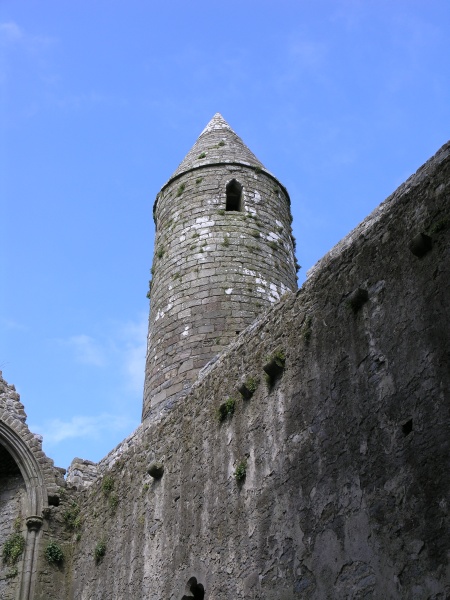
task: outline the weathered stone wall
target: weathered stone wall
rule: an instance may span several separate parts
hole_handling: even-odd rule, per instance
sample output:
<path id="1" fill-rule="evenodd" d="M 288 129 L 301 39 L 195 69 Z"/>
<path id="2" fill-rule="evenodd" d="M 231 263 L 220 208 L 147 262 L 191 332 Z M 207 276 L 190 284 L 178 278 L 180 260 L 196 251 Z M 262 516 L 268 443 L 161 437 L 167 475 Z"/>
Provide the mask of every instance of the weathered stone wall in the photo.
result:
<path id="1" fill-rule="evenodd" d="M 151 409 L 186 395 L 200 368 L 217 355 L 268 306 L 277 301 L 286 291 L 297 289 L 293 240 L 291 233 L 290 201 L 287 193 L 274 177 L 267 172 L 222 119 L 219 127 L 202 134 L 193 149 L 157 198 L 154 215 L 157 227 L 151 291 L 151 308 L 145 382 L 143 418 L 149 418 Z M 226 211 L 226 188 L 233 179 L 242 186 L 241 211 Z"/>
<path id="2" fill-rule="evenodd" d="M 298 293 L 288 295 L 239 336 L 217 362 L 207 368 L 188 396 L 156 419 L 149 419 L 98 467 L 103 476 L 75 495 L 81 509 L 82 528 L 73 535 L 72 556 L 64 568 L 71 585 L 56 598 L 181 600 L 183 596 L 202 597 L 186 584 L 193 578 L 205 588 L 205 600 L 257 599 L 274 600 L 341 598 L 443 600 L 450 595 L 449 565 L 449 395 L 450 191 L 450 147 L 449 143 L 321 262 Z M 280 377 L 269 387 L 264 380 L 263 365 L 279 349 L 285 352 L 285 364 Z M 238 385 L 251 377 L 259 383 L 252 397 L 245 401 L 237 392 Z M 230 397 L 236 398 L 235 412 L 219 423 L 218 407 Z M 152 479 L 147 469 L 156 462 L 165 465 L 162 479 Z M 236 467 L 246 463 L 246 477 L 238 484 L 235 477 Z M 50 598 L 42 587 L 39 598 Z"/>
<path id="3" fill-rule="evenodd" d="M 24 525 L 25 500 L 26 496 L 25 484 L 18 467 L 4 447 L 0 445 L 0 548 L 2 552 L 0 559 L 0 599 L 5 600 L 14 599 L 17 592 L 20 571 L 22 567 L 22 556 L 11 562 L 5 560 L 4 551 L 5 545 L 17 531 L 21 531 Z"/>
<path id="4" fill-rule="evenodd" d="M 97 464 L 87 460 L 76 457 L 72 461 L 67 473 L 66 481 L 69 486 L 78 488 L 87 486 L 97 479 L 98 475 L 98 469 Z"/>
<path id="5" fill-rule="evenodd" d="M 65 486 L 63 475 L 66 470 L 55 468 L 52 460 L 47 457 L 42 450 L 42 438 L 30 432 L 26 424 L 26 415 L 18 394 L 13 386 L 6 383 L 0 371 L 0 546 L 1 550 L 0 581 L 0 599 L 31 600 L 34 596 L 34 590 L 38 572 L 38 557 L 45 550 L 41 543 L 48 531 L 48 518 L 51 512 L 48 504 L 59 504 L 61 487 Z M 46 589 L 52 589 L 53 584 L 59 594 L 62 588 L 46 578 Z M 8 546 L 13 553 L 7 551 Z M 17 547 L 20 551 L 15 553 Z"/>
<path id="6" fill-rule="evenodd" d="M 73 593 L 73 580 L 74 574 L 71 568 L 74 553 L 77 554 L 77 540 L 80 534 L 79 523 L 79 501 L 75 489 L 60 488 L 60 493 L 58 506 L 48 506 L 45 510 L 38 555 L 34 571 L 35 583 L 35 590 L 30 599 L 37 600 L 58 600 L 64 598 L 77 598 Z M 46 555 L 46 550 L 50 545 L 55 546 L 63 553 L 63 560 L 59 562 L 48 562 Z M 85 535 L 89 536 L 89 532 L 85 530 Z"/>

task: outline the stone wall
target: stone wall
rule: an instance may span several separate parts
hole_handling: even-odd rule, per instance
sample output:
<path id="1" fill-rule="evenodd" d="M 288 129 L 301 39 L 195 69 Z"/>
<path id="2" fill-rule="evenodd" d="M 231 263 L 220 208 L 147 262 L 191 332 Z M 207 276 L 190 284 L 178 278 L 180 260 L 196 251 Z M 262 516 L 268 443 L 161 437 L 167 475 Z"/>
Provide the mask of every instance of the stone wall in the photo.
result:
<path id="1" fill-rule="evenodd" d="M 0 445 L 0 546 L 2 553 L 0 560 L 0 599 L 5 600 L 14 600 L 19 582 L 19 573 L 22 568 L 22 556 L 18 557 L 17 561 L 6 561 L 4 553 L 5 545 L 13 535 L 21 532 L 24 526 L 24 518 L 26 494 L 25 483 L 17 465 L 4 447 Z"/>
<path id="2" fill-rule="evenodd" d="M 47 536 L 49 528 L 48 518 L 52 512 L 49 505 L 59 505 L 61 488 L 65 487 L 64 469 L 55 468 L 52 460 L 47 457 L 42 450 L 42 437 L 31 433 L 26 424 L 26 415 L 18 394 L 13 386 L 6 383 L 0 371 L 0 546 L 1 550 L 0 579 L 0 600 L 29 600 L 33 598 L 38 569 L 39 555 L 43 553 L 45 548 L 41 543 L 43 537 Z M 47 591 L 55 583 L 44 577 Z M 58 594 L 62 588 L 57 586 Z"/>
<path id="3" fill-rule="evenodd" d="M 214 364 L 207 367 L 186 398 L 155 419 L 149 419 L 98 467 L 102 475 L 87 488 L 70 492 L 80 508 L 80 529 L 64 533 L 71 554 L 65 565 L 67 587 L 57 595 L 47 595 L 43 583 L 38 598 L 101 600 L 179 600 L 190 596 L 207 600 L 257 599 L 278 600 L 340 598 L 443 600 L 450 595 L 449 565 L 449 394 L 450 192 L 450 146 L 446 145 L 314 269 L 302 289 L 285 297 L 241 334 Z M 243 381 L 256 390 L 247 400 L 237 391 Z M 161 464 L 165 473 L 158 479 L 148 473 Z M 219 408 L 236 403 L 227 416 Z M 264 367 L 273 374 L 267 383 Z"/>

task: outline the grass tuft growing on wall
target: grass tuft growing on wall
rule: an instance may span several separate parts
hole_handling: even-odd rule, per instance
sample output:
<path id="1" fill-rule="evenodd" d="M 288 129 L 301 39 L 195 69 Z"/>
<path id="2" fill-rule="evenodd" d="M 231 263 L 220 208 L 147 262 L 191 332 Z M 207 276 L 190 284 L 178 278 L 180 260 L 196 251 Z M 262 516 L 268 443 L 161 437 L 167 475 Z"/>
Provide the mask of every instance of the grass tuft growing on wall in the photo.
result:
<path id="1" fill-rule="evenodd" d="M 103 539 L 96 544 L 96 545 L 94 549 L 94 557 L 97 564 L 98 564 L 105 555 L 106 553 L 106 543 Z"/>
<path id="2" fill-rule="evenodd" d="M 219 406 L 217 414 L 219 422 L 222 422 L 229 417 L 233 415 L 235 411 L 236 401 L 234 398 L 230 397 L 223 403 Z"/>
<path id="3" fill-rule="evenodd" d="M 246 477 L 247 467 L 247 460 L 243 458 L 238 464 L 234 472 L 234 476 L 236 481 L 239 483 L 243 482 Z"/>
<path id="4" fill-rule="evenodd" d="M 66 529 L 70 531 L 75 531 L 80 529 L 82 522 L 80 514 L 80 507 L 76 502 L 72 501 L 70 507 L 65 510 L 63 514 L 63 518 L 65 525 Z"/>
<path id="5" fill-rule="evenodd" d="M 114 481 L 113 477 L 106 475 L 103 480 L 102 485 L 102 490 L 104 494 L 108 496 L 112 491 L 114 488 Z"/>
<path id="6" fill-rule="evenodd" d="M 15 532 L 8 537 L 4 544 L 2 554 L 3 560 L 7 565 L 12 566 L 16 565 L 25 548 L 25 539 L 21 533 Z"/>

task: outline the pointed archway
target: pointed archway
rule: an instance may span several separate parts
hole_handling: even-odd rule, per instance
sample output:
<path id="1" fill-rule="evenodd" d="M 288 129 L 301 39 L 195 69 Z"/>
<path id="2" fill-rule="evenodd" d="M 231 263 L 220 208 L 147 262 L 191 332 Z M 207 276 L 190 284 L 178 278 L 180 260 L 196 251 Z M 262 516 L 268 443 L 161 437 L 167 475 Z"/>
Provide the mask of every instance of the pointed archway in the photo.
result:
<path id="1" fill-rule="evenodd" d="M 25 483 L 26 493 L 25 519 L 26 521 L 25 546 L 18 598 L 20 600 L 32 600 L 36 569 L 36 565 L 41 527 L 43 522 L 42 514 L 44 509 L 48 506 L 47 493 L 47 488 L 42 471 L 37 458 L 25 440 L 4 421 L 0 419 L 0 443 L 10 455 L 19 469 Z"/>

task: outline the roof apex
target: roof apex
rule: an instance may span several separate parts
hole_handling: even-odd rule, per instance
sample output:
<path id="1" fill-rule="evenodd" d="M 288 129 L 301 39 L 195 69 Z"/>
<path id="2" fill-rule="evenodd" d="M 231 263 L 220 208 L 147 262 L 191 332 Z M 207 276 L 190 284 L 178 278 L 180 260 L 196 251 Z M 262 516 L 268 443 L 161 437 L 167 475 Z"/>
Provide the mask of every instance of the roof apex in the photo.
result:
<path id="1" fill-rule="evenodd" d="M 266 170 L 262 164 L 233 130 L 220 113 L 216 113 L 200 134 L 194 145 L 183 160 L 171 177 L 169 181 L 185 172 L 201 167 L 217 164 L 238 164 Z"/>
<path id="2" fill-rule="evenodd" d="M 199 137 L 208 132 L 215 130 L 228 129 L 234 133 L 230 126 L 222 116 L 219 112 L 217 112 L 202 131 Z"/>

